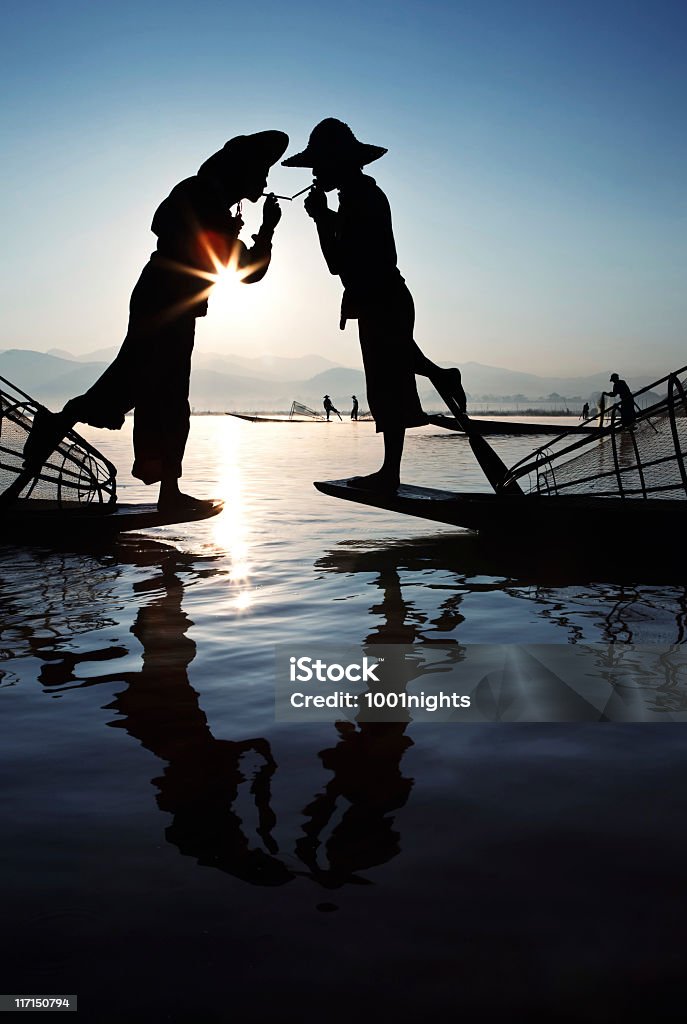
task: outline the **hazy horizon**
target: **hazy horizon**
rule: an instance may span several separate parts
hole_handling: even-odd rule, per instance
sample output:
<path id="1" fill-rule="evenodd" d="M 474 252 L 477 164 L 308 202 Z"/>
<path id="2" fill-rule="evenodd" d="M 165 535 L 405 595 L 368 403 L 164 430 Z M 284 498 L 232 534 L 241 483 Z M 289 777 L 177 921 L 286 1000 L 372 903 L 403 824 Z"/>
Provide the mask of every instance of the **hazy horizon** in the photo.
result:
<path id="1" fill-rule="evenodd" d="M 258 352 L 253 349 L 247 352 L 241 352 L 237 350 L 216 350 L 206 346 L 200 348 L 196 346 L 195 352 L 198 362 L 202 362 L 203 358 L 219 357 L 228 361 L 236 360 L 251 363 L 263 362 L 267 368 L 271 361 L 290 360 L 294 362 L 321 359 L 333 369 L 357 370 L 362 372 L 362 364 L 357 365 L 354 358 L 349 363 L 338 362 L 321 353 L 312 351 L 295 354 L 288 352 Z M 39 354 L 85 362 L 98 362 L 109 359 L 116 353 L 117 345 L 105 346 L 101 349 L 86 351 L 80 354 L 55 346 L 50 348 L 38 349 L 28 345 L 0 347 L 0 355 L 15 351 Z M 498 372 L 520 374 L 545 379 L 557 377 L 574 380 L 581 378 L 610 375 L 610 367 L 603 367 L 589 372 L 573 373 L 545 373 L 538 367 L 522 366 L 518 367 L 498 365 L 480 360 L 462 360 L 462 366 L 477 366 Z M 626 377 L 650 377 L 657 380 L 671 370 L 679 369 L 675 366 L 648 370 L 635 370 L 623 368 Z M 322 372 L 316 369 L 311 375 Z"/>
<path id="2" fill-rule="evenodd" d="M 620 369 L 626 377 L 646 376 L 657 379 L 687 363 L 687 345 L 682 353 L 676 352 L 677 361 L 670 364 L 662 361 L 660 357 L 644 359 L 636 363 L 623 359 L 609 360 L 597 359 L 577 370 L 572 370 L 573 361 L 566 362 L 562 354 L 560 366 L 556 369 L 544 370 L 533 357 L 532 363 L 515 365 L 517 352 L 513 353 L 512 364 L 499 363 L 485 358 L 453 358 L 449 356 L 438 356 L 436 361 L 442 364 L 463 366 L 471 363 L 495 369 L 544 377 L 590 377 Z M 236 357 L 247 359 L 301 359 L 318 356 L 330 361 L 337 368 L 363 369 L 357 344 L 340 359 L 329 353 L 304 346 L 300 351 L 279 350 L 275 347 L 261 349 L 252 344 L 242 353 L 239 347 L 232 348 L 220 341 L 214 344 L 212 338 L 200 338 L 196 336 L 195 354 L 220 355 L 230 359 Z M 77 360 L 112 350 L 113 356 L 124 338 L 120 338 L 96 348 L 88 346 L 86 339 L 78 352 L 65 346 L 46 343 L 40 348 L 28 341 L 21 344 L 0 341 L 0 353 L 16 350 L 29 352 L 34 351 L 45 355 L 61 352 Z M 352 321 L 349 329 L 355 330 Z"/>
<path id="3" fill-rule="evenodd" d="M 300 2 L 237 12 L 214 0 L 189 8 L 177 2 L 96 7 L 71 0 L 54 8 L 31 0 L 6 12 L 3 51 L 5 166 L 2 348 L 65 349 L 76 355 L 119 344 L 125 334 L 129 294 L 156 240 L 149 229 L 154 209 L 176 184 L 233 135 L 273 127 L 290 133 L 289 154 L 303 147 L 314 124 L 330 114 L 348 121 L 360 139 L 389 147 L 387 156 L 367 168 L 391 199 L 400 268 L 416 299 L 418 340 L 433 359 L 460 365 L 471 361 L 546 375 L 587 376 L 613 367 L 623 375 L 660 374 L 685 362 L 685 202 L 682 175 L 686 154 L 683 109 L 687 78 L 682 49 L 687 13 L 679 4 L 663 3 L 646 10 L 612 2 L 576 5 L 574 10 L 497 2 L 481 12 L 466 4 L 356 2 L 337 8 Z M 209 316 L 198 322 L 198 351 L 295 356 L 317 353 L 343 366 L 361 366 L 355 323 L 338 331 L 339 282 L 325 271 L 312 224 L 299 201 L 282 204 L 284 216 L 276 232 L 272 266 L 264 282 L 212 296 Z M 309 183 L 308 171 L 276 167 L 267 187 L 288 196 Z M 260 205 L 244 204 L 246 240 L 259 223 Z"/>

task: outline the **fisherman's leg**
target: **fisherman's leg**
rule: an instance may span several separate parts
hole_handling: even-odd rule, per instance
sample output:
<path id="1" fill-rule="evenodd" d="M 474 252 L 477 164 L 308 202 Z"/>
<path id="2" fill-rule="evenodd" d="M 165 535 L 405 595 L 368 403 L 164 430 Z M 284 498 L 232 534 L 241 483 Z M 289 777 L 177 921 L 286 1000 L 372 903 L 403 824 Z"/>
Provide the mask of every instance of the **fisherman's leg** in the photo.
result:
<path id="1" fill-rule="evenodd" d="M 351 478 L 350 482 L 355 486 L 363 489 L 393 491 L 397 490 L 400 484 L 400 468 L 404 444 L 405 428 L 394 428 L 382 430 L 384 443 L 384 459 L 381 469 L 374 473 L 364 476 L 358 476 Z"/>
<path id="2" fill-rule="evenodd" d="M 414 374 L 427 377 L 449 407 L 453 412 L 453 406 L 457 405 L 460 411 L 465 411 L 467 403 L 466 397 L 462 384 L 461 372 L 456 368 L 443 368 L 429 359 L 422 351 L 412 336 L 414 327 L 415 313 L 414 305 L 411 293 L 407 290 L 400 305 L 399 311 L 405 323 L 409 328 Z"/>
<path id="3" fill-rule="evenodd" d="M 190 408 L 188 400 L 192 354 L 194 341 L 195 320 L 189 316 L 166 325 L 159 332 L 140 367 L 139 394 L 135 409 L 133 438 L 135 459 L 132 474 L 146 484 L 161 483 L 157 507 L 167 511 L 179 508 L 196 508 L 204 503 L 180 491 L 179 485 L 184 454 L 190 426 Z"/>
<path id="4" fill-rule="evenodd" d="M 427 377 L 431 382 L 442 398 L 451 409 L 454 402 L 461 411 L 465 411 L 467 404 L 466 396 L 462 384 L 462 377 L 458 368 L 443 368 L 432 362 L 421 350 L 415 340 L 413 340 L 413 359 L 415 373 Z"/>
<path id="5" fill-rule="evenodd" d="M 33 466 L 37 469 L 46 462 L 65 436 L 77 423 L 82 422 L 97 427 L 120 429 L 124 422 L 126 412 L 132 408 L 135 400 L 131 385 L 136 378 L 135 369 L 132 364 L 132 345 L 127 345 L 128 335 L 117 357 L 88 391 L 82 395 L 68 401 L 59 413 L 53 413 L 39 405 L 33 421 L 32 428 L 24 447 L 24 461 L 26 466 Z"/>
<path id="6" fill-rule="evenodd" d="M 190 428 L 190 407 L 187 400 L 183 404 L 179 403 L 173 424 L 170 419 L 171 430 L 166 439 L 161 461 L 158 507 L 159 511 L 193 510 L 206 506 L 208 502 L 180 491 L 179 480 L 182 475 L 182 466 L 186 443 Z"/>

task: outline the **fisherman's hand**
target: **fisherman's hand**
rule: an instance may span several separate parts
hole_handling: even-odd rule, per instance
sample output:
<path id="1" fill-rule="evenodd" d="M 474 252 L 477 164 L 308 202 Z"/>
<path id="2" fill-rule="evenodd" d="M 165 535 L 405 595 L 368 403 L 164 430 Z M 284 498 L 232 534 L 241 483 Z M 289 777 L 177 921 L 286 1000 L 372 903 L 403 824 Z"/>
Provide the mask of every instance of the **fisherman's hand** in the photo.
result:
<path id="1" fill-rule="evenodd" d="M 230 227 L 230 231 L 234 237 L 237 237 L 244 225 L 244 221 L 240 215 L 233 216 L 229 215 Z"/>
<path id="2" fill-rule="evenodd" d="M 281 218 L 282 212 L 278 202 L 274 194 L 270 193 L 267 196 L 263 205 L 262 229 L 263 228 L 271 232 L 275 229 Z"/>
<path id="3" fill-rule="evenodd" d="M 326 194 L 323 189 L 314 185 L 304 200 L 304 207 L 309 216 L 315 220 L 317 220 L 327 212 L 328 208 Z"/>

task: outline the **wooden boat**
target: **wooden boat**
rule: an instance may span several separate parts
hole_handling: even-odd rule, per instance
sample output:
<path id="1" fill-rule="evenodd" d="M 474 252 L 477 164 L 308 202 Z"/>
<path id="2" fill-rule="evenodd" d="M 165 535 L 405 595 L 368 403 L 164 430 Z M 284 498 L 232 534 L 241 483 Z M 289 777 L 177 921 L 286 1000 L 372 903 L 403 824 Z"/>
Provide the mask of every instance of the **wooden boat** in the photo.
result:
<path id="1" fill-rule="evenodd" d="M 515 422 L 506 417 L 501 421 L 496 421 L 471 418 L 472 425 L 483 435 L 526 436 L 546 435 L 557 436 L 561 435 L 561 425 Z M 232 412 L 228 412 L 227 415 L 246 421 L 256 423 L 321 423 L 334 422 L 334 420 L 328 421 L 324 417 L 312 418 L 274 417 Z M 465 434 L 463 429 L 454 417 L 433 414 L 428 416 L 429 424 L 458 433 Z M 570 427 L 569 432 L 592 434 L 598 432 L 598 427 L 587 425 Z M 358 416 L 358 422 L 372 422 L 372 416 Z"/>
<path id="2" fill-rule="evenodd" d="M 656 543 L 664 532 L 674 539 L 677 530 L 684 528 L 687 515 L 687 503 L 679 499 L 647 499 L 597 498 L 585 495 L 557 496 L 544 496 L 536 494 L 510 495 L 481 492 L 462 492 L 402 485 L 394 492 L 372 491 L 356 487 L 350 480 L 315 482 L 315 487 L 324 494 L 365 505 L 484 533 L 504 535 L 514 538 L 520 534 L 556 536 L 564 545 L 571 536 L 589 535 L 602 536 L 614 542 L 634 537 L 643 544 Z"/>
<path id="3" fill-rule="evenodd" d="M 675 553 L 687 519 L 687 366 L 638 391 L 635 399 L 636 412 L 629 419 L 618 404 L 610 409 L 608 425 L 596 428 L 590 436 L 580 435 L 580 430 L 561 434 L 508 469 L 498 467 L 498 458 L 485 468 L 487 457 L 496 455 L 478 433 L 479 447 L 471 440 L 472 446 L 496 493 L 455 492 L 402 485 L 396 492 L 373 491 L 356 487 L 354 479 L 319 482 L 314 485 L 325 494 L 371 506 L 486 533 L 508 536 L 523 534 L 567 544 L 571 538 L 585 537 L 613 545 L 627 544 L 628 559 L 638 545 L 660 546 Z M 645 409 L 638 408 L 636 397 L 649 390 L 666 396 Z M 529 479 L 529 493 L 519 486 Z"/>
<path id="4" fill-rule="evenodd" d="M 226 412 L 227 415 L 246 421 L 256 423 L 278 423 L 282 424 L 295 423 L 301 424 L 314 423 L 328 423 L 338 422 L 338 420 L 328 420 L 323 417 L 311 418 L 301 417 L 303 418 L 287 417 L 271 417 L 267 416 L 243 414 L 234 412 Z M 351 422 L 372 422 L 372 417 L 368 416 L 359 416 L 357 421 Z M 343 421 L 347 421 L 347 416 Z"/>
<path id="5" fill-rule="evenodd" d="M 527 423 L 513 420 L 509 417 L 505 417 L 501 420 L 492 420 L 470 417 L 471 424 L 481 435 L 528 436 L 543 435 L 560 436 L 562 429 L 560 424 Z M 443 415 L 428 415 L 429 424 L 463 434 L 464 430 L 455 418 Z M 592 435 L 598 433 L 599 427 L 587 423 L 564 428 L 569 433 L 575 434 Z"/>
<path id="6" fill-rule="evenodd" d="M 245 421 L 256 423 L 278 423 L 282 424 L 295 423 L 325 423 L 330 422 L 323 418 L 305 418 L 297 419 L 289 417 L 271 417 L 267 416 L 243 414 L 234 412 L 228 412 L 225 414 Z"/>
<path id="7" fill-rule="evenodd" d="M 69 505 L 64 503 L 59 507 L 54 503 L 38 499 L 20 499 L 2 513 L 2 542 L 28 541 L 36 543 L 58 543 L 69 540 L 99 541 L 110 539 L 122 533 L 151 529 L 157 527 L 205 520 L 219 514 L 225 505 L 222 501 L 215 501 L 195 511 L 175 512 L 159 512 L 155 504 L 123 504 L 103 505 L 98 503 Z"/>
<path id="8" fill-rule="evenodd" d="M 95 448 L 73 430 L 69 430 L 42 465 L 32 468 L 24 465 L 24 448 L 39 406 L 30 396 L 0 376 L 0 543 L 28 542 L 58 544 L 64 541 L 103 541 L 121 533 L 211 518 L 223 510 L 223 501 L 208 502 L 193 510 L 160 513 L 154 504 L 118 504 L 116 497 L 116 468 Z"/>

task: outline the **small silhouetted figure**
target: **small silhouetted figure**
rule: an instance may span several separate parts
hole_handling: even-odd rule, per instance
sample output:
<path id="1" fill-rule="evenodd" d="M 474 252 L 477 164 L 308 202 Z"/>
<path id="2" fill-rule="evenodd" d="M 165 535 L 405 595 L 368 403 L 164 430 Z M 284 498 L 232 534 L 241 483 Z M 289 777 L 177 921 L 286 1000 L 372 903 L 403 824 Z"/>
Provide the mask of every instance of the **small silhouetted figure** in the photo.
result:
<path id="1" fill-rule="evenodd" d="M 353 394 L 352 399 L 351 420 L 356 421 L 358 420 L 358 414 L 359 404 L 356 396 Z"/>
<path id="2" fill-rule="evenodd" d="M 286 166 L 312 168 L 315 180 L 304 207 L 315 223 L 322 252 L 331 274 L 340 276 L 344 287 L 340 323 L 342 330 L 348 319 L 357 319 L 370 410 L 384 439 L 384 463 L 379 471 L 368 476 L 352 478 L 356 486 L 372 489 L 397 489 L 406 428 L 428 423 L 417 393 L 415 374 L 427 375 L 446 403 L 465 410 L 465 397 L 458 369 L 443 369 L 426 358 L 414 340 L 414 306 L 412 296 L 398 268 L 389 202 L 373 178 L 363 174 L 362 168 L 388 152 L 382 147 L 360 143 L 347 124 L 329 117 L 313 128 L 306 149 L 282 162 Z M 328 208 L 326 192 L 339 189 L 338 211 Z"/>
<path id="3" fill-rule="evenodd" d="M 623 426 L 629 426 L 635 421 L 636 417 L 635 403 L 633 395 L 628 385 L 616 372 L 610 375 L 610 380 L 614 386 L 612 391 L 606 391 L 602 394 L 611 397 L 618 397 L 620 400 L 620 412 L 621 422 Z"/>
<path id="4" fill-rule="evenodd" d="M 68 402 L 60 414 L 39 410 L 24 450 L 25 466 L 39 468 L 64 436 L 78 422 L 111 429 L 121 429 L 127 412 L 134 409 L 134 476 L 148 484 L 160 482 L 159 509 L 198 507 L 198 500 L 180 492 L 178 482 L 190 424 L 189 385 L 196 318 L 206 316 L 209 296 L 220 268 L 234 266 L 244 284 L 260 282 L 270 263 L 272 234 L 282 215 L 274 195 L 265 198 L 262 224 L 248 249 L 238 237 L 243 223 L 239 211 L 233 216 L 229 209 L 245 199 L 256 203 L 264 193 L 269 168 L 281 157 L 288 144 L 288 135 L 274 130 L 235 137 L 202 164 L 197 173 L 176 185 L 154 214 L 152 230 L 159 240 L 132 293 L 127 335 L 114 362 L 86 393 Z"/>
<path id="5" fill-rule="evenodd" d="M 325 395 L 323 399 L 323 405 L 326 413 L 326 417 L 327 421 L 330 421 L 330 413 L 332 412 L 336 413 L 341 422 L 342 418 L 339 412 L 333 405 L 329 396 L 330 395 Z"/>
<path id="6" fill-rule="evenodd" d="M 583 420 L 588 420 L 589 416 L 590 407 L 588 402 L 585 402 L 583 406 L 582 411 L 580 418 Z"/>

